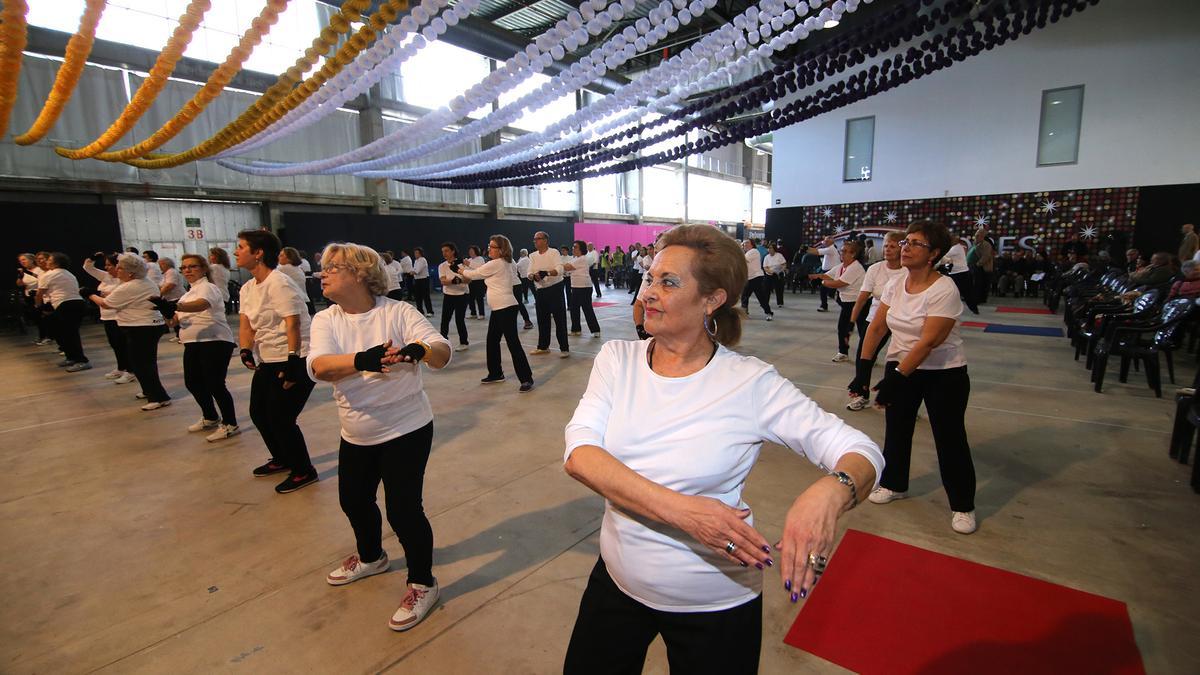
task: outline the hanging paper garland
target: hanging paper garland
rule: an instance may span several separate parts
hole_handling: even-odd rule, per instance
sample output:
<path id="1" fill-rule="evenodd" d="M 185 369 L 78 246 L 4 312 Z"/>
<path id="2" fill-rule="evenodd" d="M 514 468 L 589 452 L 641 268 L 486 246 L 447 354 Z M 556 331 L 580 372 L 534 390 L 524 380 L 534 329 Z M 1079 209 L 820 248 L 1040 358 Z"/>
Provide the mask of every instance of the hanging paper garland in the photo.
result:
<path id="1" fill-rule="evenodd" d="M 211 4 L 210 0 L 192 0 L 179 21 L 179 25 L 157 59 L 149 74 L 120 115 L 99 138 L 79 149 L 55 148 L 56 154 L 71 159 L 81 159 L 93 157 L 110 147 L 129 131 L 145 113 L 165 86 L 170 76 Z"/>
<path id="2" fill-rule="evenodd" d="M 6 133 L 10 118 L 17 96 L 20 70 L 27 37 L 27 28 L 26 17 L 29 5 L 23 0 L 5 0 L 0 15 L 0 57 L 0 138 Z"/>
<path id="3" fill-rule="evenodd" d="M 68 41 L 64 60 L 56 75 L 55 81 L 44 105 L 28 131 L 13 138 L 17 145 L 31 145 L 45 136 L 56 122 L 74 92 L 94 43 L 96 27 L 106 5 L 106 0 L 87 0 L 87 4 L 81 18 L 78 30 Z"/>

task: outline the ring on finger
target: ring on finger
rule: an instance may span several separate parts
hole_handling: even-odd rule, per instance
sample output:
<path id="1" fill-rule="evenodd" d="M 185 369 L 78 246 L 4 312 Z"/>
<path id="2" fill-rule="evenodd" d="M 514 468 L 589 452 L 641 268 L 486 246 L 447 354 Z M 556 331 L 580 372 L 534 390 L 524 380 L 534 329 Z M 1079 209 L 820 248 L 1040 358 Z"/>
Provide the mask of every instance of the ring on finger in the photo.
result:
<path id="1" fill-rule="evenodd" d="M 808 560 L 809 564 L 817 575 L 821 574 L 824 572 L 828 562 L 828 558 L 823 555 L 815 553 L 810 553 Z"/>
<path id="2" fill-rule="evenodd" d="M 733 554 L 737 547 L 735 543 L 729 540 L 725 547 L 726 553 Z"/>

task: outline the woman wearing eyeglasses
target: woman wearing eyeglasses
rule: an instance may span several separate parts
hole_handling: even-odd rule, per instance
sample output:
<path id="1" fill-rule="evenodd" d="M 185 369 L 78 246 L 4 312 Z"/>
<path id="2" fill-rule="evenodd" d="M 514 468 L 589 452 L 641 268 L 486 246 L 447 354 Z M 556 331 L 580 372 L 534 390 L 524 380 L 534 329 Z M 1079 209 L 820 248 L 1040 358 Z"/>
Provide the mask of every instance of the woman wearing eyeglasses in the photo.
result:
<path id="1" fill-rule="evenodd" d="M 841 309 L 837 329 L 837 352 L 833 358 L 832 362 L 844 362 L 849 361 L 848 353 L 850 337 L 855 325 L 851 320 L 851 315 L 861 287 L 865 271 L 858 259 L 862 246 L 856 241 L 847 241 L 840 251 L 841 263 L 823 273 L 809 275 L 810 279 L 821 280 L 823 286 L 836 292 L 835 299 Z M 867 327 L 866 317 L 859 317 L 857 325 L 861 343 Z"/>
<path id="2" fill-rule="evenodd" d="M 885 332 L 891 331 L 883 379 L 875 386 L 875 406 L 885 408 L 886 427 L 884 446 L 885 465 L 878 488 L 869 495 L 870 502 L 882 505 L 907 496 L 913 433 L 918 409 L 924 401 L 929 415 L 942 480 L 952 512 L 951 529 L 964 535 L 976 531 L 975 502 L 976 477 L 965 427 L 965 415 L 970 389 L 967 364 L 958 325 L 963 306 L 956 283 L 934 269 L 951 245 L 951 238 L 945 226 L 927 221 L 911 223 L 901 244 L 901 264 L 908 274 L 892 282 L 883 293 L 879 307 L 863 341 L 862 356 L 858 359 L 856 381 L 869 381 L 871 364 Z"/>
<path id="3" fill-rule="evenodd" d="M 492 235 L 487 249 L 491 260 L 478 266 L 469 258 L 455 271 L 465 279 L 485 282 L 487 290 L 487 300 L 492 312 L 489 320 L 486 347 L 488 374 L 481 381 L 484 385 L 505 381 L 501 362 L 500 347 L 501 337 L 506 341 L 520 385 L 519 392 L 524 393 L 531 391 L 534 385 L 531 369 L 519 339 L 516 320 L 518 312 L 512 284 L 514 271 L 511 242 L 504 235 Z"/>
<path id="4" fill-rule="evenodd" d="M 863 279 L 859 294 L 851 313 L 851 322 L 857 324 L 864 319 L 867 326 L 877 313 L 880 300 L 884 291 L 895 279 L 907 277 L 907 271 L 900 263 L 900 241 L 904 234 L 895 230 L 885 234 L 883 246 L 883 260 L 869 267 Z M 858 368 L 856 368 L 856 376 L 848 385 L 849 400 L 846 406 L 848 410 L 856 411 L 864 409 L 869 405 L 869 396 L 870 380 L 858 380 Z M 863 357 L 863 333 L 860 337 L 855 363 Z M 876 362 L 873 356 L 868 359 L 870 365 L 862 371 L 868 375 Z M 890 335 L 885 329 L 880 346 L 889 339 Z"/>

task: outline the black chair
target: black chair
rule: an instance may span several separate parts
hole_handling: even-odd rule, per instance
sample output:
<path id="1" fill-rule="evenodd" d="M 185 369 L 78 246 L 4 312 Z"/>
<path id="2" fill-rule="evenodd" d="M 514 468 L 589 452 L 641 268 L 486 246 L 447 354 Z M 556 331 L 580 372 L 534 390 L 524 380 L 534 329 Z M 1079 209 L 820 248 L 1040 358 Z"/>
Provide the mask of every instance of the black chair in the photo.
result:
<path id="1" fill-rule="evenodd" d="M 1103 337 L 1118 326 L 1127 326 L 1149 321 L 1158 315 L 1159 303 L 1162 293 L 1155 288 L 1136 298 L 1132 304 L 1113 307 L 1103 311 L 1098 307 L 1079 322 L 1073 342 L 1075 347 L 1075 361 L 1079 360 L 1081 353 L 1085 355 L 1085 367 L 1092 370 L 1096 346 Z"/>
<path id="2" fill-rule="evenodd" d="M 1174 384 L 1173 352 L 1182 340 L 1184 322 L 1189 319 L 1195 308 L 1195 302 L 1190 299 L 1175 299 L 1164 304 L 1157 321 L 1145 325 L 1117 327 L 1113 330 L 1111 341 L 1103 341 L 1097 344 L 1093 376 L 1096 392 L 1101 392 L 1109 355 L 1121 355 L 1120 382 L 1127 382 L 1129 369 L 1134 360 L 1139 360 L 1145 367 L 1148 386 L 1161 398 L 1161 386 L 1159 353 L 1163 353 L 1166 358 L 1170 380 Z"/>

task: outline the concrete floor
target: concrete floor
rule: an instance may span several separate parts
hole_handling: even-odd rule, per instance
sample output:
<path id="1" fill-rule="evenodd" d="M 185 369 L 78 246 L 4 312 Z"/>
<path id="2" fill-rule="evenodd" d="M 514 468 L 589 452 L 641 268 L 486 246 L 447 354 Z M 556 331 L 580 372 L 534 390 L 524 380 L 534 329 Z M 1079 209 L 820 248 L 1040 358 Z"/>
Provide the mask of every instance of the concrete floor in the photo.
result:
<path id="1" fill-rule="evenodd" d="M 0 396 L 0 562 L 0 672 L 303 672 L 551 673 L 559 670 L 587 573 L 595 561 L 602 500 L 561 472 L 562 431 L 585 385 L 600 340 L 572 338 L 573 358 L 532 357 L 537 390 L 518 396 L 515 383 L 482 388 L 484 322 L 468 322 L 475 344 L 445 371 L 424 377 L 435 412 L 435 443 L 426 478 L 425 504 L 435 532 L 435 572 L 442 586 L 442 604 L 420 627 L 398 635 L 385 626 L 405 588 L 402 553 L 392 534 L 385 536 L 394 572 L 338 589 L 324 584 L 324 575 L 355 548 L 337 500 L 337 417 L 327 384 L 318 386 L 300 420 L 323 482 L 283 497 L 248 472 L 267 456 L 246 414 L 250 374 L 233 361 L 229 381 L 246 434 L 215 445 L 183 430 L 199 416 L 181 381 L 181 347 L 162 341 L 159 363 L 175 404 L 160 412 L 142 413 L 133 397 L 137 384 L 115 386 L 100 377 L 113 363 L 98 327 L 85 327 L 85 345 L 97 369 L 74 375 L 56 369 L 54 349 L 30 346 L 28 338 L 1 337 L 0 380 L 9 383 Z M 1138 373 L 1096 395 L 1064 339 L 989 334 L 964 328 L 973 386 L 968 424 L 978 475 L 979 532 L 966 538 L 951 531 L 927 424 L 918 425 L 911 499 L 886 506 L 864 505 L 843 519 L 842 525 L 1125 601 L 1147 668 L 1152 673 L 1200 672 L 1200 605 L 1195 572 L 1200 542 L 1194 535 L 1198 498 L 1186 484 L 1190 470 L 1167 459 L 1166 446 L 1173 408 L 1169 396 L 1156 400 Z M 852 366 L 831 363 L 835 313 L 816 313 L 813 295 L 789 295 L 775 322 L 751 319 L 741 350 L 774 364 L 813 399 L 882 442 L 883 420 L 879 411 L 847 412 L 843 406 Z M 776 537 L 790 502 L 819 472 L 784 448 L 769 446 L 749 480 L 747 497 L 767 538 Z M 797 613 L 768 569 L 762 656 L 763 673 L 831 673 L 843 669 L 781 642 Z M 633 337 L 626 293 L 612 293 L 620 305 L 598 309 L 606 339 Z M 1061 325 L 1059 318 L 996 313 L 988 306 L 980 320 L 1023 325 Z M 667 673 L 665 651 L 655 642 L 645 672 Z M 1195 363 L 1187 357 L 1178 380 L 1190 382 Z"/>

